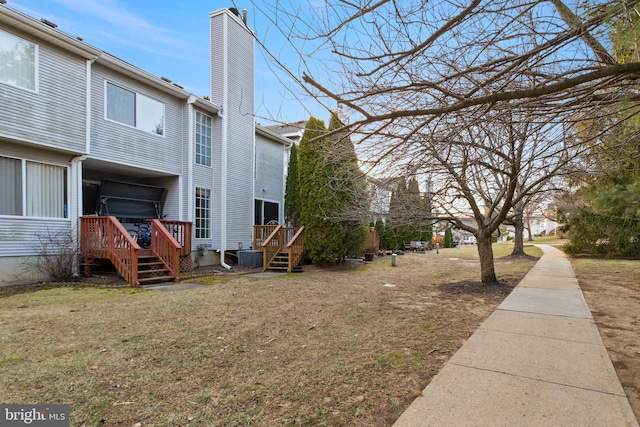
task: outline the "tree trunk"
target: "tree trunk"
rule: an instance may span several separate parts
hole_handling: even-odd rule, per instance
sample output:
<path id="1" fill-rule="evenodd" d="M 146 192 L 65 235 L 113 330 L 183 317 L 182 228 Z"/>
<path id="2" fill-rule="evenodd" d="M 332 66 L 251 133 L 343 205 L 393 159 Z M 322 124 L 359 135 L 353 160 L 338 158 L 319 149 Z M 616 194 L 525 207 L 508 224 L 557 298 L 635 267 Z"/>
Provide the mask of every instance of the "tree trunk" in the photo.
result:
<path id="1" fill-rule="evenodd" d="M 478 233 L 477 238 L 477 244 L 481 268 L 481 282 L 486 285 L 492 284 L 497 282 L 495 272 L 492 245 L 491 233 Z"/>
<path id="2" fill-rule="evenodd" d="M 527 221 L 527 225 L 526 229 L 528 234 L 528 241 L 532 241 L 534 240 L 531 232 L 531 228 L 530 221 Z"/>
<path id="3" fill-rule="evenodd" d="M 515 215 L 513 222 L 515 229 L 514 248 L 511 254 L 513 256 L 521 255 L 525 255 L 524 250 L 523 238 L 524 234 L 524 224 L 522 215 Z"/>

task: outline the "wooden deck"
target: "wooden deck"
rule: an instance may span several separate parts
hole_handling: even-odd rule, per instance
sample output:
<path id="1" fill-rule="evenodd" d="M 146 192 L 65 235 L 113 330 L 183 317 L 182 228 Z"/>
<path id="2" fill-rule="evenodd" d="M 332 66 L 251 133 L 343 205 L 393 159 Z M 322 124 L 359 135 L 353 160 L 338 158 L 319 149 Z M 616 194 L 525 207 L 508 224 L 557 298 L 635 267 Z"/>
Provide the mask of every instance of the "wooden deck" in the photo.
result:
<path id="1" fill-rule="evenodd" d="M 254 237 L 253 248 L 263 251 L 263 270 L 285 271 L 291 272 L 294 267 L 298 266 L 302 259 L 304 244 L 304 227 L 284 227 L 281 225 L 254 225 Z"/>
<path id="2" fill-rule="evenodd" d="M 97 258 L 110 260 L 123 278 L 132 286 L 138 287 L 142 284 L 174 280 L 179 278 L 181 259 L 190 258 L 192 237 L 192 224 L 188 222 L 152 219 L 150 223 L 151 231 L 151 247 L 147 249 L 142 249 L 117 218 L 110 216 L 81 216 L 80 221 L 80 250 L 85 262 L 85 275 L 90 275 L 90 260 Z"/>

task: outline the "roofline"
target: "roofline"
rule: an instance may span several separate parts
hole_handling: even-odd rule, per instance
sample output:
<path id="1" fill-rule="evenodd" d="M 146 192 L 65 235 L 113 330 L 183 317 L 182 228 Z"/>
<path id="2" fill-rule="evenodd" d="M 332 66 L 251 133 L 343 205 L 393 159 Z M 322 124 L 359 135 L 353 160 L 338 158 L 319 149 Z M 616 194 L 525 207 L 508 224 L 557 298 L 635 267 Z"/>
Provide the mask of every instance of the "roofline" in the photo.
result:
<path id="1" fill-rule="evenodd" d="M 264 126 L 256 123 L 255 126 L 255 131 L 257 135 L 263 136 L 280 143 L 286 146 L 289 146 L 294 142 L 289 139 L 273 131 L 268 129 Z"/>
<path id="2" fill-rule="evenodd" d="M 173 83 L 168 82 L 152 74 L 137 67 L 106 52 L 102 51 L 102 54 L 96 59 L 96 63 L 100 64 L 119 72 L 140 82 L 150 85 L 171 95 L 173 95 L 182 99 L 188 99 L 192 93 L 180 87 Z"/>
<path id="3" fill-rule="evenodd" d="M 191 94 L 187 101 L 188 104 L 192 104 L 198 108 L 206 111 L 210 113 L 218 115 L 222 111 L 222 107 L 218 105 L 199 97 L 195 95 Z"/>
<path id="4" fill-rule="evenodd" d="M 172 82 L 168 82 L 141 69 L 100 49 L 39 21 L 34 18 L 0 3 L 0 22 L 25 32 L 33 36 L 41 38 L 46 41 L 82 57 L 96 62 L 143 83 L 150 85 L 164 92 L 182 99 L 187 99 L 193 94 Z"/>
<path id="5" fill-rule="evenodd" d="M 102 54 L 101 50 L 93 46 L 48 25 L 34 18 L 0 3 L 0 22 L 5 23 L 23 31 L 31 35 L 41 37 L 43 33 L 46 35 L 45 40 L 57 46 L 61 47 L 87 59 L 93 59 Z"/>

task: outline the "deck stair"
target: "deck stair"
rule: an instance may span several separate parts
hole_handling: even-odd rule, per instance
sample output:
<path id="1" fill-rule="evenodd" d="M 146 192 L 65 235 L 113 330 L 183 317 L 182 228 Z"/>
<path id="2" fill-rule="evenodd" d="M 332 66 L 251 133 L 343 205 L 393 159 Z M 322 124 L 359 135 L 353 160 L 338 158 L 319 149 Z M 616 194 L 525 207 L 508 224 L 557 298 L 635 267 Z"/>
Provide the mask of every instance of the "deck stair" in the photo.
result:
<path id="1" fill-rule="evenodd" d="M 267 269 L 271 271 L 288 271 L 289 257 L 287 252 L 278 252 L 271 261 Z"/>
<path id="2" fill-rule="evenodd" d="M 191 223 L 176 221 L 163 221 L 156 219 L 150 220 L 151 232 L 151 247 L 147 249 L 142 249 L 116 217 L 110 216 L 81 216 L 80 248 L 84 259 L 85 275 L 90 275 L 91 259 L 107 259 L 113 264 L 118 272 L 131 286 L 138 287 L 143 284 L 159 283 L 178 280 L 181 263 L 181 259 L 189 258 L 191 247 Z"/>
<path id="3" fill-rule="evenodd" d="M 138 281 L 140 285 L 159 283 L 176 280 L 176 275 L 171 273 L 170 269 L 166 267 L 163 261 L 149 249 L 140 249 L 138 252 Z"/>
<path id="4" fill-rule="evenodd" d="M 281 225 L 258 225 L 254 227 L 254 248 L 260 248 L 263 252 L 263 270 L 267 271 L 290 272 L 299 265 L 302 260 L 304 241 L 304 227 L 284 227 Z"/>

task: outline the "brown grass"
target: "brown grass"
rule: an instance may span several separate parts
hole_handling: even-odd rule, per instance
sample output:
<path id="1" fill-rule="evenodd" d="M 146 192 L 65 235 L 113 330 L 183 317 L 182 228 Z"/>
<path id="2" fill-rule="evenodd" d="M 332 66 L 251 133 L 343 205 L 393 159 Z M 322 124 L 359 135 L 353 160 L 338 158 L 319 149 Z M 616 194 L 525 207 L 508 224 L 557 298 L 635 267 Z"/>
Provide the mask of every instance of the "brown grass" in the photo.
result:
<path id="1" fill-rule="evenodd" d="M 587 258 L 571 259 L 574 270 L 597 325 L 604 343 L 624 389 L 628 397 L 636 418 L 640 419 L 640 261 L 635 260 L 588 259 Z"/>
<path id="2" fill-rule="evenodd" d="M 333 270 L 308 268 L 304 273 L 268 278 L 230 276 L 193 279 L 204 286 L 179 292 L 65 287 L 40 290 L 0 298 L 0 395 L 5 403 L 70 403 L 72 426 L 130 426 L 138 422 L 145 426 L 326 425 L 384 426 L 392 424 L 448 359 L 477 328 L 532 266 L 536 259 L 497 259 L 496 268 L 503 285 L 483 288 L 477 281 L 480 269 L 474 247 L 409 254 L 398 257 L 398 267 L 390 267 L 390 258 L 380 258 L 369 264 L 350 262 Z M 506 245 L 498 248 L 498 254 L 510 252 Z"/>

